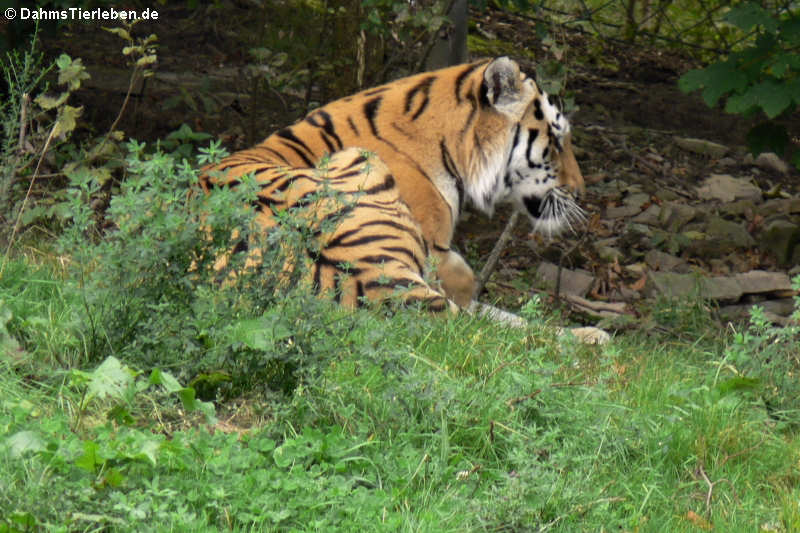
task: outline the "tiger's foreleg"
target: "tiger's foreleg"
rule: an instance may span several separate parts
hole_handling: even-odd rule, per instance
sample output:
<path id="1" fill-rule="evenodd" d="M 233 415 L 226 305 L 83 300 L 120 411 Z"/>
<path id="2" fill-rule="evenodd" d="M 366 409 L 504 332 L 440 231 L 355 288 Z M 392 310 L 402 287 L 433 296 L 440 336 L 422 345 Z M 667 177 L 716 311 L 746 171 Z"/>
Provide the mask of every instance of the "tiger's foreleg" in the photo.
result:
<path id="1" fill-rule="evenodd" d="M 446 253 L 438 254 L 438 264 L 437 275 L 441 282 L 442 288 L 449 299 L 456 303 L 460 308 L 467 308 L 470 304 L 474 296 L 475 286 L 475 276 L 472 270 L 463 258 L 457 253 L 449 249 Z"/>

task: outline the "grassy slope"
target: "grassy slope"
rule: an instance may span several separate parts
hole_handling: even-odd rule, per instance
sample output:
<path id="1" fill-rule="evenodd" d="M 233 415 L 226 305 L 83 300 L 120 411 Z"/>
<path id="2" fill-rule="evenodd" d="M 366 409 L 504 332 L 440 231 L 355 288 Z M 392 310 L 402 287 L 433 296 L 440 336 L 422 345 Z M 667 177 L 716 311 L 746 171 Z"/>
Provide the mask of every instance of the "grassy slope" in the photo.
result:
<path id="1" fill-rule="evenodd" d="M 0 447 L 0 532 L 34 526 L 73 531 L 109 527 L 116 530 L 401 531 L 691 531 L 712 528 L 717 531 L 796 530 L 800 527 L 800 441 L 796 433 L 773 422 L 749 392 L 721 388 L 731 374 L 723 363 L 723 341 L 674 342 L 627 335 L 602 348 L 580 346 L 539 326 L 521 332 L 467 317 L 433 321 L 408 310 L 388 320 L 366 313 L 336 315 L 345 333 L 338 356 L 329 357 L 289 395 L 266 398 L 254 390 L 238 409 L 261 407 L 261 422 L 246 430 L 241 419 L 228 419 L 231 405 L 220 406 L 221 421 L 214 431 L 157 387 L 127 389 L 88 401 L 86 394 L 95 375 L 63 371 L 58 361 L 75 361 L 80 347 L 71 310 L 77 305 L 50 272 L 19 260 L 7 266 L 0 288 L 4 308 L 14 313 L 7 330 L 24 344 L 5 358 L 0 376 Z M 6 333 L 3 345 L 14 347 Z"/>

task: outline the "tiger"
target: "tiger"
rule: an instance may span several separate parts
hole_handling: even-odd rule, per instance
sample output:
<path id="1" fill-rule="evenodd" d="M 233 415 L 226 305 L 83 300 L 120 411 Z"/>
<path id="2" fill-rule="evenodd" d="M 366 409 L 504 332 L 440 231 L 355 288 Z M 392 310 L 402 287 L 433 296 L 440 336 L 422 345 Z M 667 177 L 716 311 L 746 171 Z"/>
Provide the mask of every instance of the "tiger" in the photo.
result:
<path id="1" fill-rule="evenodd" d="M 451 247 L 456 224 L 468 203 L 491 216 L 498 204 L 509 203 L 530 218 L 535 231 L 553 236 L 583 220 L 585 214 L 574 198 L 584 190 L 584 181 L 571 145 L 571 126 L 554 98 L 549 96 L 508 57 L 498 57 L 406 77 L 323 105 L 292 125 L 276 131 L 254 147 L 239 151 L 204 169 L 200 184 L 207 193 L 216 185 L 236 186 L 244 175 L 252 174 L 261 189 L 255 206 L 257 222 L 267 230 L 275 226 L 276 212 L 295 206 L 323 183 L 354 198 L 344 222 L 332 233 L 321 237 L 319 250 L 312 259 L 310 273 L 317 291 L 336 290 L 343 304 L 354 306 L 387 298 L 387 289 L 408 288 L 399 297 L 408 302 L 424 301 L 433 311 L 467 309 L 475 296 L 475 275 L 465 260 Z M 323 178 L 313 174 L 320 160 L 329 158 Z M 436 282 L 426 281 L 426 264 L 433 263 Z"/>

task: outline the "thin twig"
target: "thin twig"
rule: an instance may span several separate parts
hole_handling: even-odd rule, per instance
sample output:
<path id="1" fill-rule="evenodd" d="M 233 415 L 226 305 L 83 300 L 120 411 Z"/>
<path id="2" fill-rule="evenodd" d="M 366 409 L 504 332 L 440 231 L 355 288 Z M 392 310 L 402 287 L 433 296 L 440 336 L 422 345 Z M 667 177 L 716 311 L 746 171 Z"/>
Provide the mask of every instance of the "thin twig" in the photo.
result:
<path id="1" fill-rule="evenodd" d="M 27 114 L 28 108 L 30 101 L 30 97 L 28 93 L 24 93 L 22 97 L 20 115 L 20 129 L 18 141 L 18 153 L 21 154 L 24 152 L 24 144 L 26 135 L 27 121 Z"/>
<path id="2" fill-rule="evenodd" d="M 21 223 L 21 219 L 35 182 L 42 162 L 46 154 L 60 122 L 56 121 L 53 125 L 46 141 L 34 172 L 31 178 L 29 186 L 18 213 L 17 218 L 4 255 L 2 265 L 0 265 L 0 277 L 1 279 L 5 268 L 10 251 Z"/>
<path id="3" fill-rule="evenodd" d="M 477 298 L 482 292 L 491 275 L 495 269 L 500 256 L 507 243 L 510 238 L 518 217 L 519 213 L 515 210 L 511 215 L 497 242 L 490 253 L 486 263 L 481 270 L 476 285 L 474 296 Z"/>

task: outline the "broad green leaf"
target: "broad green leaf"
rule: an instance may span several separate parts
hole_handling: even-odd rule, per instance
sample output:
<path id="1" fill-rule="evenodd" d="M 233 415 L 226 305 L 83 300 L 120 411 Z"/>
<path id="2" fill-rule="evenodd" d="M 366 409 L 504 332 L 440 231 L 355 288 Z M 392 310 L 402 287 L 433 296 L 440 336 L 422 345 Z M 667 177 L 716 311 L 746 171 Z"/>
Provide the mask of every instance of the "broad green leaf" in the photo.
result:
<path id="1" fill-rule="evenodd" d="M 757 389 L 760 384 L 759 379 L 744 377 L 740 375 L 717 384 L 715 388 L 716 392 L 722 397 L 736 391 L 751 391 Z"/>
<path id="2" fill-rule="evenodd" d="M 172 375 L 157 368 L 154 368 L 148 380 L 151 384 L 164 386 L 168 393 L 174 393 L 183 389 L 182 385 Z"/>
<path id="3" fill-rule="evenodd" d="M 269 351 L 275 349 L 275 343 L 290 337 L 291 333 L 283 318 L 278 312 L 271 311 L 266 313 L 260 318 L 242 320 L 235 324 L 231 330 L 230 335 L 231 340 L 235 342 L 239 342 L 253 349 L 265 351 Z"/>
<path id="4" fill-rule="evenodd" d="M 774 34 L 778 28 L 778 21 L 774 18 L 761 6 L 751 2 L 747 2 L 731 9 L 723 19 L 746 32 L 758 25 L 763 26 L 766 31 Z"/>
<path id="5" fill-rule="evenodd" d="M 779 115 L 791 105 L 792 99 L 791 90 L 787 84 L 777 82 L 773 80 L 765 80 L 750 89 L 756 102 L 764 111 L 769 119 L 775 118 Z"/>
<path id="6" fill-rule="evenodd" d="M 112 33 L 120 37 L 126 41 L 131 42 L 133 41 L 129 33 L 126 29 L 117 27 L 113 28 L 103 27 L 102 29 L 110 33 Z"/>
<path id="7" fill-rule="evenodd" d="M 728 97 L 725 107 L 726 112 L 734 114 L 745 114 L 755 108 L 758 104 L 751 88 L 740 94 L 734 94 Z"/>
<path id="8" fill-rule="evenodd" d="M 104 398 L 108 397 L 118 399 L 123 397 L 125 392 L 133 383 L 135 374 L 129 367 L 121 364 L 119 360 L 110 355 L 97 369 L 90 373 L 91 377 L 87 389 L 87 400 L 94 398 Z"/>
<path id="9" fill-rule="evenodd" d="M 21 431 L 7 438 L 5 442 L 5 446 L 10 454 L 12 458 L 18 458 L 22 456 L 27 452 L 38 452 L 46 449 L 45 442 L 40 438 L 38 434 L 33 431 Z"/>
<path id="10" fill-rule="evenodd" d="M 83 442 L 83 453 L 75 461 L 76 466 L 90 472 L 95 472 L 98 466 L 102 465 L 105 461 L 100 455 L 98 446 L 94 441 L 88 440 Z"/>
<path id="11" fill-rule="evenodd" d="M 144 441 L 140 450 L 139 456 L 146 459 L 150 461 L 153 466 L 155 466 L 157 462 L 158 453 L 160 449 L 161 441 L 154 439 L 149 439 Z"/>
<path id="12" fill-rule="evenodd" d="M 703 98 L 708 106 L 713 107 L 722 96 L 732 91 L 742 91 L 747 85 L 747 76 L 738 69 L 735 64 L 728 61 L 713 64 L 703 69 L 689 71 L 679 79 L 679 88 L 686 93 L 699 89 L 703 89 Z"/>
<path id="13" fill-rule="evenodd" d="M 788 72 L 795 70 L 800 70 L 800 56 L 796 53 L 784 52 L 780 52 L 776 54 L 768 70 L 771 74 L 779 78 L 783 77 Z"/>
<path id="14" fill-rule="evenodd" d="M 62 85 L 66 85 L 70 91 L 77 90 L 80 86 L 82 81 L 91 78 L 82 64 L 82 60 L 79 58 L 72 60 L 66 54 L 62 54 L 57 62 L 59 69 L 59 74 L 58 83 Z"/>
<path id="15" fill-rule="evenodd" d="M 68 99 L 70 92 L 65 92 L 55 96 L 51 96 L 43 94 L 38 96 L 33 100 L 44 110 L 49 110 L 57 107 L 62 105 Z"/>
<path id="16" fill-rule="evenodd" d="M 81 115 L 83 108 L 64 105 L 61 109 L 55 126 L 54 137 L 59 137 L 71 132 L 76 128 L 76 119 Z"/>
<path id="17" fill-rule="evenodd" d="M 763 122 L 750 130 L 747 135 L 747 139 L 750 150 L 753 155 L 757 155 L 764 152 L 774 152 L 779 155 L 784 153 L 789 142 L 789 136 L 785 127 L 782 125 L 771 122 Z"/>

